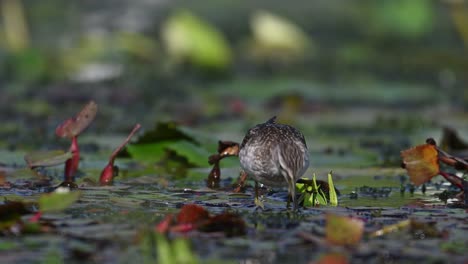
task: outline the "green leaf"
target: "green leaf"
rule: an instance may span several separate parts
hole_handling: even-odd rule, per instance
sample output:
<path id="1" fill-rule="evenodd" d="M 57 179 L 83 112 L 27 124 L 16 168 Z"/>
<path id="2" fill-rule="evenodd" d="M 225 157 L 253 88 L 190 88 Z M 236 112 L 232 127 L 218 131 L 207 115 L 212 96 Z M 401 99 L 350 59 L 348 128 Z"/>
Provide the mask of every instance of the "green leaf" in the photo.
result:
<path id="1" fill-rule="evenodd" d="M 48 194 L 44 194 L 39 197 L 39 208 L 41 212 L 54 212 L 61 211 L 67 208 L 79 199 L 82 193 L 79 191 L 57 192 L 58 191 Z"/>
<path id="2" fill-rule="evenodd" d="M 176 263 L 195 264 L 199 262 L 197 257 L 195 256 L 190 247 L 189 243 L 187 239 L 180 238 L 176 238 L 173 242 L 173 246 L 172 250 L 173 252 L 173 256 L 175 256 L 175 259 L 174 263 Z"/>
<path id="3" fill-rule="evenodd" d="M 160 234 L 156 234 L 157 250 L 158 262 L 156 263 L 164 263 L 171 264 L 176 263 L 174 258 L 175 258 L 173 254 L 172 253 L 171 246 L 169 242 L 164 236 Z"/>
<path id="4" fill-rule="evenodd" d="M 72 156 L 71 152 L 65 152 L 61 150 L 54 150 L 52 151 L 39 151 L 26 154 L 24 158 L 30 168 L 39 167 L 43 167 L 54 166 L 65 163 L 67 159 L 68 161 Z"/>
<path id="5" fill-rule="evenodd" d="M 316 205 L 326 205 L 327 203 L 327 201 L 326 197 L 320 189 L 320 186 L 317 185 L 316 179 L 316 175 L 314 172 L 313 177 L 313 199 L 313 204 Z"/>
<path id="6" fill-rule="evenodd" d="M 166 156 L 167 151 L 174 151 L 178 155 L 186 158 L 189 163 L 195 166 L 200 167 L 208 167 L 208 157 L 210 154 L 207 150 L 189 141 L 185 140 L 180 140 L 178 141 L 165 141 L 156 143 L 142 144 L 133 144 L 126 147 L 128 151 L 132 157 L 138 160 L 148 162 L 153 162 L 157 161 L 161 159 Z"/>
<path id="7" fill-rule="evenodd" d="M 231 63 L 232 57 L 231 51 L 228 43 L 220 31 L 219 31 L 212 25 L 191 13 L 189 10 L 178 10 L 162 25 L 162 37 L 166 45 L 167 50 L 174 59 L 179 62 L 187 60 L 197 66 L 218 69 L 225 69 Z"/>
<path id="8" fill-rule="evenodd" d="M 194 264 L 199 263 L 198 258 L 194 254 L 187 239 L 177 238 L 172 241 L 168 240 L 164 235 L 151 233 L 150 236 L 156 236 L 156 250 L 158 263 L 176 264 L 177 263 Z M 147 246 L 151 246 L 151 243 L 147 243 Z M 146 251 L 150 252 L 152 251 L 148 251 L 146 248 Z M 153 261 L 149 263 L 154 263 Z"/>
<path id="9" fill-rule="evenodd" d="M 178 141 L 171 144 L 167 147 L 174 151 L 179 155 L 185 157 L 189 162 L 190 163 L 199 167 L 204 167 L 208 166 L 208 161 L 207 157 L 211 154 L 207 150 L 188 141 Z"/>
<path id="10" fill-rule="evenodd" d="M 413 0 L 409 1 L 405 0 L 393 0 L 389 1 L 375 2 L 374 7 L 371 11 L 371 19 L 376 23 L 370 23 L 369 26 L 371 30 L 383 35 L 394 35 L 412 38 L 420 37 L 427 33 L 429 33 L 433 26 L 434 20 L 433 2 L 425 0 Z"/>
<path id="11" fill-rule="evenodd" d="M 331 170 L 329 174 L 328 172 L 328 176 L 329 192 L 329 196 L 330 204 L 333 206 L 337 206 L 338 204 L 338 200 L 336 192 L 333 181 L 332 177 L 332 173 Z"/>
<path id="12" fill-rule="evenodd" d="M 319 187 L 317 186 L 316 179 L 316 175 L 317 174 L 313 173 L 313 179 L 312 177 L 313 183 L 313 189 L 315 193 L 318 192 Z"/>
<path id="13" fill-rule="evenodd" d="M 153 143 L 141 144 L 131 144 L 127 146 L 127 150 L 133 158 L 141 161 L 148 162 L 154 162 L 159 160 L 165 155 L 167 147 L 175 141 L 166 141 L 164 142 Z"/>

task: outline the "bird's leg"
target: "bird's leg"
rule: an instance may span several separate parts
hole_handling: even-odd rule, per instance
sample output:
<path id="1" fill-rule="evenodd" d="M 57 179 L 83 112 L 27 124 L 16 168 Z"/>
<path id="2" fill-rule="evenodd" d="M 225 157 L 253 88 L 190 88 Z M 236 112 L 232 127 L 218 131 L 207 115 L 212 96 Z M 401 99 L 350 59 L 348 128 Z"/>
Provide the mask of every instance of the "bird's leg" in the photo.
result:
<path id="1" fill-rule="evenodd" d="M 259 192 L 258 188 L 259 189 L 258 183 L 259 182 L 255 181 L 255 200 L 254 200 L 256 207 L 260 207 L 263 211 L 264 207 L 264 205 L 262 201 L 260 200 L 259 196 Z"/>
<path id="2" fill-rule="evenodd" d="M 240 174 L 236 185 L 237 185 L 233 192 L 240 193 L 238 192 L 243 192 L 245 188 L 245 183 L 247 179 L 247 174 L 246 172 L 242 170 Z"/>
<path id="3" fill-rule="evenodd" d="M 298 204 L 296 196 L 296 193 L 295 182 L 292 178 L 291 180 L 290 191 L 290 195 L 292 196 L 293 208 L 293 209 L 295 212 L 298 208 Z"/>
<path id="4" fill-rule="evenodd" d="M 288 194 L 287 209 L 289 209 L 290 202 L 292 199 L 293 205 L 293 209 L 295 212 L 298 208 L 298 205 L 295 192 L 296 190 L 295 185 L 295 181 L 291 178 L 288 177 L 287 179 L 288 187 Z"/>

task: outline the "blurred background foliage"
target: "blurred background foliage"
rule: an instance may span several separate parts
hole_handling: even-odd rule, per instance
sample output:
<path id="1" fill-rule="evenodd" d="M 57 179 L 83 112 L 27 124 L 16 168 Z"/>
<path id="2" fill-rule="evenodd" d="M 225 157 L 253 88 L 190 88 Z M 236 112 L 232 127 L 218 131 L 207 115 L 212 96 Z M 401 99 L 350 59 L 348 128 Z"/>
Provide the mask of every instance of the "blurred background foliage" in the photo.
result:
<path id="1" fill-rule="evenodd" d="M 2 120 L 12 120 L 17 124 L 43 124 L 39 131 L 49 131 L 57 122 L 51 115 L 59 119 L 71 113 L 90 98 L 110 107 L 101 111 L 96 130 L 127 129 L 137 120 L 152 125 L 156 120 L 169 119 L 190 125 L 208 124 L 240 117 L 258 121 L 274 114 L 282 114 L 283 120 L 323 113 L 324 109 L 369 106 L 412 110 L 447 106 L 453 109 L 466 109 L 468 98 L 468 0 L 425 0 L 359 1 L 329 0 L 288 2 L 276 0 L 238 1 L 229 0 L 179 1 L 156 0 L 78 1 L 44 0 L 40 1 L 2 0 L 1 4 L 0 37 L 0 105 Z M 0 134 L 7 135 L 18 130 L 6 125 Z"/>

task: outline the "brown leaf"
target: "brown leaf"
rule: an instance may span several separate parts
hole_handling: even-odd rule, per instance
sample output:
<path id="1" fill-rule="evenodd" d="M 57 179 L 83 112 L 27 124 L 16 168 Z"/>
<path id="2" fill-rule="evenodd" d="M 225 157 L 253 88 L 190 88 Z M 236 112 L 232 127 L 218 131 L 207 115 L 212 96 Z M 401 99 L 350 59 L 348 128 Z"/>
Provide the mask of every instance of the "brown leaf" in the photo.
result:
<path id="1" fill-rule="evenodd" d="M 219 162 L 216 162 L 213 167 L 208 176 L 207 183 L 207 187 L 212 188 L 219 188 L 220 177 L 221 175 L 219 164 Z"/>
<path id="2" fill-rule="evenodd" d="M 78 135 L 87 128 L 94 119 L 96 115 L 98 108 L 97 104 L 93 101 L 91 101 L 74 117 L 66 120 L 62 123 L 56 128 L 56 132 L 57 136 L 67 138 L 71 138 Z"/>
<path id="3" fill-rule="evenodd" d="M 239 144 L 235 142 L 231 141 L 218 141 L 218 153 L 216 154 L 211 155 L 208 159 L 210 164 L 212 165 L 218 162 L 222 159 L 226 157 L 233 156 L 238 156 L 239 150 Z"/>
<path id="4" fill-rule="evenodd" d="M 402 159 L 411 181 L 417 186 L 422 184 L 428 181 L 433 177 L 439 174 L 438 152 L 435 146 L 430 144 L 423 144 L 425 145 L 420 145 L 401 152 Z"/>
<path id="5" fill-rule="evenodd" d="M 235 142 L 231 141 L 219 141 L 218 144 L 218 154 L 220 154 L 220 157 L 223 158 L 229 156 L 237 156 L 239 152 L 239 144 Z"/>
<path id="6" fill-rule="evenodd" d="M 216 163 L 220 163 L 218 162 L 222 159 L 221 158 L 219 154 L 212 154 L 214 155 L 210 155 L 208 159 L 209 164 L 212 165 Z"/>
<path id="7" fill-rule="evenodd" d="M 364 221 L 358 218 L 338 215 L 330 213 L 326 215 L 326 237 L 327 241 L 333 244 L 339 245 L 350 246 L 357 245 L 360 241 L 362 237 L 364 229 Z"/>

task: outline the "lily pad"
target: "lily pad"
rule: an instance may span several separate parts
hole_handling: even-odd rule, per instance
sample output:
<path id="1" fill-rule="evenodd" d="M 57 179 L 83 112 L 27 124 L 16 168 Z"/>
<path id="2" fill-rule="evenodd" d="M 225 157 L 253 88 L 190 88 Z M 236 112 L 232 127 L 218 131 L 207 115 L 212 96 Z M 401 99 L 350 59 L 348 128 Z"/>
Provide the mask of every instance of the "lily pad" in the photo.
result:
<path id="1" fill-rule="evenodd" d="M 43 167 L 54 166 L 58 165 L 63 164 L 69 159 L 73 156 L 71 152 L 65 152 L 61 150 L 54 150 L 52 151 L 40 151 L 36 152 L 28 153 L 24 158 L 30 168 L 39 167 Z"/>
<path id="2" fill-rule="evenodd" d="M 79 199 L 81 195 L 81 191 L 70 191 L 66 192 L 55 192 L 48 194 L 44 194 L 40 196 L 39 201 L 39 205 L 40 211 L 44 213 L 47 212 L 54 212 L 61 211 L 67 208 Z"/>

